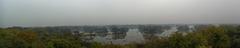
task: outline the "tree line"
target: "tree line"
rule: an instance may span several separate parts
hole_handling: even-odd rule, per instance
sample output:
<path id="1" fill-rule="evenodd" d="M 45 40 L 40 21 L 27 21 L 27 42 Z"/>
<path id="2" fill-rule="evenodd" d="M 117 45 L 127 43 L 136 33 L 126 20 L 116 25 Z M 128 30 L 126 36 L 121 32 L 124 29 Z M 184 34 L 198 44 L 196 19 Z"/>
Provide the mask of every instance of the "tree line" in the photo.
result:
<path id="1" fill-rule="evenodd" d="M 82 36 L 80 35 L 73 35 L 69 32 L 60 33 L 54 32 L 46 32 L 44 31 L 38 32 L 32 29 L 23 28 L 19 29 L 15 28 L 0 28 L 0 48 L 240 48 L 240 26 L 225 25 L 217 26 L 219 27 L 209 25 L 209 26 L 204 27 L 192 32 L 183 33 L 181 32 L 177 32 L 168 37 L 161 37 L 153 36 L 147 40 L 146 39 L 144 43 L 132 43 L 121 45 L 123 44 L 106 44 L 95 42 L 91 42 L 83 41 L 80 37 Z M 153 30 L 142 28 L 148 31 L 145 32 L 153 31 L 151 32 L 159 31 L 157 30 Z M 122 30 L 121 28 L 117 28 L 113 27 L 113 29 L 120 30 Z M 155 26 L 151 27 L 149 28 L 155 28 L 153 27 Z M 122 29 L 124 30 L 126 30 L 126 29 Z"/>

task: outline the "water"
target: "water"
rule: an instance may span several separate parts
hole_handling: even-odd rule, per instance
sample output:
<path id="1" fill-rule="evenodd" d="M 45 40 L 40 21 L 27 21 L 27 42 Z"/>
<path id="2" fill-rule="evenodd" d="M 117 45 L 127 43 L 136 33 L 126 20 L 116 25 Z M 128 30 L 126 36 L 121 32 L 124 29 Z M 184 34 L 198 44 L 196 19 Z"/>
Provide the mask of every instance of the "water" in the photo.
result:
<path id="1" fill-rule="evenodd" d="M 105 37 L 101 37 L 97 36 L 92 40 L 103 43 L 107 43 L 120 44 L 126 44 L 130 42 L 141 43 L 144 41 L 144 38 L 141 32 L 138 31 L 138 29 L 130 29 L 127 33 L 126 31 L 126 35 L 120 35 L 122 34 L 118 35 L 120 37 L 116 39 L 117 38 L 113 39 L 114 38 L 114 34 L 109 34 Z M 122 37 L 124 38 L 121 38 Z"/>
<path id="2" fill-rule="evenodd" d="M 161 34 L 157 34 L 157 36 L 166 37 L 170 36 L 172 33 L 173 35 L 173 33 L 178 31 L 177 27 L 171 27 L 171 29 L 167 30 L 166 30 L 162 33 Z"/>
<path id="3" fill-rule="evenodd" d="M 149 33 L 140 32 L 139 29 L 135 28 L 132 28 L 128 30 L 128 32 L 117 33 L 117 34 L 112 32 L 96 33 L 95 34 L 97 35 L 91 36 L 92 35 L 86 36 L 84 37 L 88 39 L 87 40 L 95 41 L 97 42 L 109 44 L 109 43 L 116 44 L 121 44 L 136 43 L 144 43 L 145 40 L 149 38 L 147 37 L 151 37 L 151 35 L 157 36 L 160 37 L 168 37 L 175 32 L 180 32 L 178 31 L 184 32 L 182 31 L 186 32 L 190 32 L 193 31 L 194 27 L 194 26 L 189 25 L 189 26 L 186 27 L 190 29 L 186 30 L 182 29 L 184 30 L 179 30 L 178 27 L 180 26 L 172 26 L 168 29 L 165 29 L 163 32 Z"/>

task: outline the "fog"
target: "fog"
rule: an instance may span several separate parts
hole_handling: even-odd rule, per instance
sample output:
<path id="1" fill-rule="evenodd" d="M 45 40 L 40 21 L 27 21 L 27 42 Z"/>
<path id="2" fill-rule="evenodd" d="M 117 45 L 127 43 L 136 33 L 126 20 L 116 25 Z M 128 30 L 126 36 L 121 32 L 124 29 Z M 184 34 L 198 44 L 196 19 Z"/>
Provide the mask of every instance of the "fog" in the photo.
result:
<path id="1" fill-rule="evenodd" d="M 0 0 L 0 27 L 11 26 L 50 26 L 71 25 L 98 25 L 119 24 L 239 24 L 240 22 L 240 0 Z"/>

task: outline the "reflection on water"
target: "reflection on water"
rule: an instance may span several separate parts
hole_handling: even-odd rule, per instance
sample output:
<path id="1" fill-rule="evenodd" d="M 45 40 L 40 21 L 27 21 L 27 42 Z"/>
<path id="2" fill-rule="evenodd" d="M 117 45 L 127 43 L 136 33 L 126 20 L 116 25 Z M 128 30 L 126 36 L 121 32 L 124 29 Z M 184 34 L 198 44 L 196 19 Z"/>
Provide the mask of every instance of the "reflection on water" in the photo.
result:
<path id="1" fill-rule="evenodd" d="M 171 27 L 171 29 L 167 30 L 166 30 L 162 33 L 161 34 L 157 34 L 157 36 L 164 36 L 162 37 L 167 36 L 168 36 L 172 34 L 173 33 L 178 31 L 177 27 Z"/>
<path id="2" fill-rule="evenodd" d="M 146 40 L 151 38 L 152 37 L 156 36 L 161 37 L 167 37 L 174 33 L 175 32 L 190 32 L 194 30 L 194 26 L 188 25 L 190 26 L 172 26 L 168 28 L 159 28 L 155 30 L 157 31 L 153 32 L 149 33 L 150 32 L 142 32 L 138 29 L 140 28 L 131 28 L 126 31 L 128 32 L 120 32 L 116 30 L 120 30 L 121 29 L 116 29 L 112 30 L 117 32 L 107 31 L 109 32 L 103 32 L 89 33 L 86 35 L 84 37 L 86 41 L 94 41 L 104 43 L 122 44 L 126 44 L 131 42 L 138 43 L 142 43 Z M 144 31 L 149 31 L 147 30 L 149 29 L 145 28 L 146 30 Z M 182 29 L 183 28 L 185 29 Z"/>
<path id="3" fill-rule="evenodd" d="M 96 36 L 94 39 L 94 41 L 105 43 L 121 44 L 125 44 L 131 42 L 140 43 L 144 41 L 143 35 L 141 34 L 142 33 L 137 30 L 139 29 L 130 29 L 128 32 L 115 34 L 109 34 L 105 37 Z"/>
<path id="4" fill-rule="evenodd" d="M 97 26 L 66 26 L 48 27 L 41 27 L 31 28 L 33 31 L 38 32 L 49 32 L 50 34 L 57 33 L 61 33 L 59 34 L 63 35 L 63 33 L 70 33 L 76 37 L 80 38 L 83 41 L 90 42 L 94 41 L 102 43 L 107 43 L 120 44 L 124 44 L 132 42 L 139 43 L 144 43 L 144 41 L 158 37 L 168 37 L 175 32 L 180 32 L 185 34 L 187 32 L 193 32 L 197 30 L 200 30 L 209 26 L 211 25 L 181 25 L 171 24 L 169 25 L 115 25 Z M 23 28 L 18 28 L 21 29 L 25 29 Z M 218 26 L 220 25 L 215 25 Z"/>

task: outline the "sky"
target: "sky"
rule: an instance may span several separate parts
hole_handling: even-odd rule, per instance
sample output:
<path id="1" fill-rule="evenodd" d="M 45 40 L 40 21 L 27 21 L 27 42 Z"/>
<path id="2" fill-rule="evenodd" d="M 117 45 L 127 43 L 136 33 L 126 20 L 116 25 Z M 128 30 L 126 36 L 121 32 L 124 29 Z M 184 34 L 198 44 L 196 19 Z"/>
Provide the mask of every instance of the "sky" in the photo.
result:
<path id="1" fill-rule="evenodd" d="M 72 25 L 101 25 L 122 24 L 239 24 L 240 22 L 240 0 L 0 0 L 0 27 L 13 26 L 51 26 Z"/>

